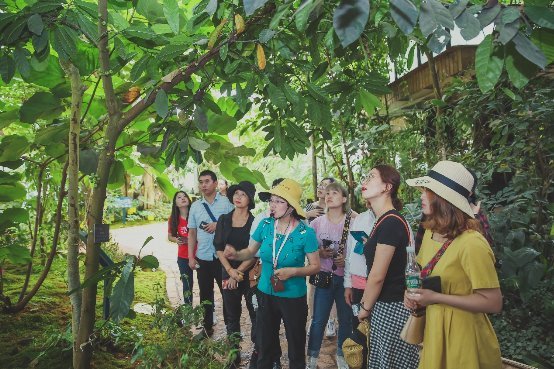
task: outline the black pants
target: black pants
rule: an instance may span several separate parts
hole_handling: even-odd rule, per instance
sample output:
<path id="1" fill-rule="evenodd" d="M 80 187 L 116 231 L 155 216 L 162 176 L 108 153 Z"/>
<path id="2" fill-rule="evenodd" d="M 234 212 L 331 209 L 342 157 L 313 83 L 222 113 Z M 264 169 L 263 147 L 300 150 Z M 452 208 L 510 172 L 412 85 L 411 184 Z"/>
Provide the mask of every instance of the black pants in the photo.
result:
<path id="1" fill-rule="evenodd" d="M 279 341 L 279 333 L 281 318 L 284 323 L 286 336 L 288 345 L 289 369 L 305 369 L 306 326 L 308 309 L 306 296 L 295 298 L 290 298 L 278 297 L 259 292 L 257 319 L 257 337 L 259 349 L 258 365 L 257 369 L 271 369 L 272 363 L 275 359 L 275 354 L 276 350 L 275 343 Z"/>
<path id="2" fill-rule="evenodd" d="M 360 303 L 363 296 L 364 291 L 365 290 L 361 289 L 352 288 L 352 306 L 356 304 Z M 353 331 L 356 330 L 359 324 L 359 321 L 357 316 L 353 315 L 353 311 L 352 314 L 352 327 Z"/>
<path id="3" fill-rule="evenodd" d="M 200 266 L 197 270 L 197 276 L 200 293 L 200 302 L 208 301 L 210 304 L 204 305 L 204 318 L 203 327 L 210 330 L 213 326 L 214 300 L 214 279 L 222 293 L 222 275 L 221 264 L 219 260 L 214 258 L 214 261 L 205 261 L 197 258 L 198 263 Z"/>
<path id="4" fill-rule="evenodd" d="M 242 298 L 244 297 L 251 322 L 251 339 L 254 344 L 254 348 L 257 349 L 256 344 L 256 312 L 252 303 L 252 297 L 253 293 L 249 285 L 250 283 L 247 277 L 246 279 L 239 283 L 237 289 L 232 290 L 228 289 L 223 289 L 223 299 L 224 313 L 226 320 L 226 327 L 228 336 L 235 334 L 240 336 L 240 321 L 242 310 Z"/>

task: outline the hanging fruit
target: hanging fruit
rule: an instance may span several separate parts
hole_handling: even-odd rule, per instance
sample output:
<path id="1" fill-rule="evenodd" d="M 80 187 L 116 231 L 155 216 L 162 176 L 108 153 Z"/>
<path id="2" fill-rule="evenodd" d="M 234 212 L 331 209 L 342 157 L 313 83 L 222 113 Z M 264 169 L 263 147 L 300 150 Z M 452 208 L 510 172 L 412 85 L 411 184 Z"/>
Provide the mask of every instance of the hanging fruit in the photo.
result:
<path id="1" fill-rule="evenodd" d="M 217 40 L 220 35 L 223 28 L 227 22 L 227 18 L 224 18 L 220 23 L 214 30 L 210 35 L 208 43 L 208 49 L 210 50 L 214 47 Z"/>
<path id="2" fill-rule="evenodd" d="M 257 58 L 258 66 L 260 70 L 264 70 L 266 66 L 266 59 L 265 55 L 264 50 L 261 44 L 257 44 Z"/>
<path id="3" fill-rule="evenodd" d="M 243 33 L 245 29 L 245 24 L 244 20 L 240 14 L 236 14 L 235 17 L 235 21 L 236 33 L 237 35 Z"/>

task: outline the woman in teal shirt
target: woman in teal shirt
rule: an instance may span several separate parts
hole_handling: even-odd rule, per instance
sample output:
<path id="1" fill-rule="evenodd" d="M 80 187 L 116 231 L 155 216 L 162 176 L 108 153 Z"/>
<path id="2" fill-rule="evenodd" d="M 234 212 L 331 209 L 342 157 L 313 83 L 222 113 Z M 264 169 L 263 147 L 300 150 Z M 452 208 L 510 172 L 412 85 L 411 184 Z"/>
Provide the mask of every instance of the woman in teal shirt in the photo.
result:
<path id="1" fill-rule="evenodd" d="M 224 253 L 228 259 L 245 260 L 252 258 L 259 249 L 262 262 L 262 270 L 258 286 L 260 293 L 257 315 L 257 335 L 259 351 L 257 369 L 271 369 L 273 359 L 271 343 L 278 341 L 281 318 L 284 324 L 288 345 L 289 369 L 305 369 L 306 324 L 307 320 L 306 276 L 316 274 L 320 268 L 317 239 L 314 230 L 301 221 L 305 218 L 305 213 L 300 204 L 302 189 L 298 183 L 290 179 L 284 179 L 281 183 L 269 191 L 259 193 L 260 199 L 270 202 L 271 217 L 262 220 L 253 234 L 248 248 L 238 251 L 228 244 Z M 306 256 L 309 264 L 305 265 Z"/>

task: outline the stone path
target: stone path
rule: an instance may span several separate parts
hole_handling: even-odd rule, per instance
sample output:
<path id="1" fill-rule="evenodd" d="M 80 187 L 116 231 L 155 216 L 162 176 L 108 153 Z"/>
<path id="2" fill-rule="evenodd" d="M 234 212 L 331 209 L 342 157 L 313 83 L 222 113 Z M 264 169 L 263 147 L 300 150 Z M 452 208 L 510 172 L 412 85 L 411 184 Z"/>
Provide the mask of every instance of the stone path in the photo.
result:
<path id="1" fill-rule="evenodd" d="M 121 251 L 129 254 L 138 255 L 141 247 L 148 236 L 155 238 L 149 242 L 141 252 L 141 256 L 152 254 L 157 257 L 160 263 L 160 269 L 166 273 L 166 289 L 169 301 L 174 307 L 183 303 L 182 292 L 182 286 L 176 261 L 177 257 L 177 244 L 167 241 L 167 222 L 111 230 L 111 235 L 115 242 L 119 243 Z M 318 364 L 318 369 L 333 369 L 337 367 L 335 362 L 336 338 L 331 339 L 324 339 Z M 222 302 L 222 297 L 218 288 L 215 287 L 215 297 L 216 315 L 219 323 L 214 327 L 216 337 L 221 337 L 225 335 L 225 327 L 223 323 Z M 252 344 L 249 339 L 245 339 L 241 345 L 243 368 L 247 368 L 250 353 L 252 349 Z M 284 368 L 288 368 L 287 343 L 283 325 L 280 332 L 281 344 L 283 354 L 281 360 Z M 249 338 L 250 324 L 246 307 L 243 300 L 243 313 L 241 319 L 241 325 L 244 337 Z M 193 304 L 199 304 L 199 292 L 195 274 L 194 279 Z"/>

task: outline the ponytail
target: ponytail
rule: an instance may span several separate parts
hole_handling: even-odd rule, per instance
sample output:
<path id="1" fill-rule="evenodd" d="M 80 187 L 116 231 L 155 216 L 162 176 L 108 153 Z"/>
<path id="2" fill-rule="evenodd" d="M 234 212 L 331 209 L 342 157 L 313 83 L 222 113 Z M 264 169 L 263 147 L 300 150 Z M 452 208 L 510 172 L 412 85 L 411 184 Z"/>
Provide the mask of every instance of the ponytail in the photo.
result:
<path id="1" fill-rule="evenodd" d="M 396 195 L 393 197 L 392 198 L 392 202 L 394 207 L 397 211 L 401 211 L 403 207 L 403 203 L 402 202 Z"/>

